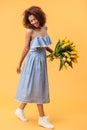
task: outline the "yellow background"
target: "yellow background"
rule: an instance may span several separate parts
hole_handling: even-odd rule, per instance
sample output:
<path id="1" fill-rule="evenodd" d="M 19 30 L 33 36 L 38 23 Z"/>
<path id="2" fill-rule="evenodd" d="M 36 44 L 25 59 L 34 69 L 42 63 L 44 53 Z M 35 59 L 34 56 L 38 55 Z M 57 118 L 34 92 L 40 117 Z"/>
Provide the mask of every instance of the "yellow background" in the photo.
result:
<path id="1" fill-rule="evenodd" d="M 44 105 L 46 114 L 49 116 L 49 120 L 55 125 L 55 129 L 60 130 L 87 130 L 87 57 L 86 59 L 87 53 L 87 1 L 85 0 L 30 0 L 0 0 L 0 129 L 5 130 L 7 129 L 11 130 L 30 130 L 28 129 L 37 130 L 35 129 L 42 130 L 43 128 L 37 126 L 38 112 L 35 104 L 28 104 L 26 108 L 26 114 L 30 121 L 26 123 L 20 121 L 14 116 L 14 112 L 19 103 L 14 100 L 16 92 L 18 80 L 19 80 L 19 76 L 16 72 L 16 68 L 19 62 L 19 59 L 25 43 L 25 33 L 26 29 L 22 26 L 22 12 L 27 8 L 33 5 L 37 5 L 41 7 L 45 12 L 47 16 L 47 20 L 48 32 L 54 44 L 50 47 L 53 49 L 58 39 L 62 38 L 62 37 L 66 36 L 75 43 L 80 56 L 78 60 L 78 64 L 74 64 L 74 69 L 69 68 L 66 70 L 64 69 L 61 71 L 58 70 L 59 62 L 55 60 L 51 63 L 47 59 L 48 65 L 48 72 L 50 89 L 50 93 L 51 103 L 47 105 Z"/>

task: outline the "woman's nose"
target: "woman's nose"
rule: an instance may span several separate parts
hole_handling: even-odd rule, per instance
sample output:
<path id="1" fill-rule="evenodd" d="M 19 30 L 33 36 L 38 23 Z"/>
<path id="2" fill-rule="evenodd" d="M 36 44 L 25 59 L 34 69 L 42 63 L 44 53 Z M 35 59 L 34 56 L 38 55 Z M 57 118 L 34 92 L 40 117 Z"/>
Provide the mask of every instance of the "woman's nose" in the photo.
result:
<path id="1" fill-rule="evenodd" d="M 34 20 L 33 23 L 34 24 L 37 22 Z"/>

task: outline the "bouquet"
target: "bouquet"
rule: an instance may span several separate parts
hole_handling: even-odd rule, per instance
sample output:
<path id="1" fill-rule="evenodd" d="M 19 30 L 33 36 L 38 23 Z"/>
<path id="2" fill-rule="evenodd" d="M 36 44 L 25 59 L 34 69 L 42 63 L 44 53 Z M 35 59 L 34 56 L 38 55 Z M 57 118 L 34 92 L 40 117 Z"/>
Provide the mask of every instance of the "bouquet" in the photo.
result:
<path id="1" fill-rule="evenodd" d="M 67 37 L 63 38 L 62 40 L 58 40 L 58 41 L 53 52 L 50 54 L 46 56 L 49 57 L 52 62 L 54 59 L 59 59 L 60 60 L 60 64 L 59 69 L 60 71 L 63 67 L 64 65 L 66 69 L 69 65 L 72 69 L 73 67 L 73 63 L 77 63 L 77 59 L 78 57 L 76 47 L 74 43 L 67 39 Z"/>

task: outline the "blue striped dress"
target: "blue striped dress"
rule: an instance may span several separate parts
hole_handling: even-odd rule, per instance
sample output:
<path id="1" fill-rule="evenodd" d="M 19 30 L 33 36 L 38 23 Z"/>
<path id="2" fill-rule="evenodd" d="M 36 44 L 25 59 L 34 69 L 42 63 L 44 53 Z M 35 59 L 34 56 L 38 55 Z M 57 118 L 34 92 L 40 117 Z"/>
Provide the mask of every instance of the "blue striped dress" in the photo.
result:
<path id="1" fill-rule="evenodd" d="M 31 39 L 30 45 L 30 49 L 25 61 L 20 77 L 18 84 L 18 86 L 16 94 L 16 100 L 21 102 L 28 103 L 32 103 L 41 104 L 48 103 L 50 102 L 49 93 L 49 86 L 48 81 L 47 70 L 46 53 L 46 47 L 50 45 L 52 44 L 50 43 L 52 43 L 50 38 L 48 34 L 47 34 L 44 36 L 39 36 L 38 33 L 32 41 Z"/>

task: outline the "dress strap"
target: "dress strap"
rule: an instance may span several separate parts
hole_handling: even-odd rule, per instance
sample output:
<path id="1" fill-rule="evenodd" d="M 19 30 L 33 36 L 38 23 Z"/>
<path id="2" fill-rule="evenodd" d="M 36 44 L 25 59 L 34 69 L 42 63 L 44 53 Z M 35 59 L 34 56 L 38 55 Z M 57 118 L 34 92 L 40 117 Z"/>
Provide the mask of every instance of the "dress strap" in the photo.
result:
<path id="1" fill-rule="evenodd" d="M 47 30 L 47 26 L 43 26 L 44 29 Z"/>

